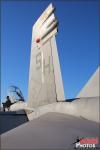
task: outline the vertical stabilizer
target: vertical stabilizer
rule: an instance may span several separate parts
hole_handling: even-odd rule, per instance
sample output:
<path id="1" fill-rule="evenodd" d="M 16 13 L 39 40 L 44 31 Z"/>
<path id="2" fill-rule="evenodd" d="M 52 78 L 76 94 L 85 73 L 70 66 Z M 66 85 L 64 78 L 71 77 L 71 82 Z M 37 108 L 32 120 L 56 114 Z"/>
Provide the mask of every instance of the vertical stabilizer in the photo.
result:
<path id="1" fill-rule="evenodd" d="M 100 67 L 98 67 L 98 68 L 89 80 L 83 88 L 79 93 L 77 96 L 78 97 L 96 97 L 100 96 L 99 90 L 100 76 Z"/>
<path id="2" fill-rule="evenodd" d="M 31 56 L 30 64 L 29 81 L 29 102 L 28 100 L 29 107 L 36 107 L 47 104 L 52 103 L 58 101 L 64 100 L 64 93 L 62 81 L 58 56 L 56 43 L 55 36 L 57 32 L 58 23 L 57 20 L 54 15 L 54 8 L 51 3 L 48 7 L 39 18 L 33 27 L 32 36 Z"/>

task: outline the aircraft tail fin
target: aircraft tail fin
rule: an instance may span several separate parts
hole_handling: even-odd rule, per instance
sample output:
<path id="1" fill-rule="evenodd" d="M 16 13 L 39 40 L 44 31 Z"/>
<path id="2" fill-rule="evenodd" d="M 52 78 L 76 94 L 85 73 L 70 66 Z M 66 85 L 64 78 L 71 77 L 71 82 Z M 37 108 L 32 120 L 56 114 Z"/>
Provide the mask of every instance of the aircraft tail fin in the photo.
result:
<path id="1" fill-rule="evenodd" d="M 55 102 L 60 100 L 65 100 L 64 95 L 64 93 L 62 81 L 58 56 L 56 43 L 55 36 L 57 33 L 58 22 L 53 12 L 54 12 L 54 8 L 51 3 L 48 7 L 39 18 L 33 27 L 32 36 L 31 56 L 30 64 L 29 83 L 29 99 L 28 103 L 29 107 L 36 107 L 47 104 Z"/>

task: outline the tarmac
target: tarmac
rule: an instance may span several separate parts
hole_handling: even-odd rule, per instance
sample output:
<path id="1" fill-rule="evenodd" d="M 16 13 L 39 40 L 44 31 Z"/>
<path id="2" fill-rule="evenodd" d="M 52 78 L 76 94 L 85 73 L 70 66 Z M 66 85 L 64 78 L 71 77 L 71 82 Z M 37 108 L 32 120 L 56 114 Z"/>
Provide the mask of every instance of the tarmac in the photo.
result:
<path id="1" fill-rule="evenodd" d="M 7 112 L 0 111 L 0 135 L 10 130 L 12 130 L 12 129 L 17 127 L 27 122 L 28 120 L 27 116 L 24 110 L 19 110 L 21 111 L 5 111 Z"/>

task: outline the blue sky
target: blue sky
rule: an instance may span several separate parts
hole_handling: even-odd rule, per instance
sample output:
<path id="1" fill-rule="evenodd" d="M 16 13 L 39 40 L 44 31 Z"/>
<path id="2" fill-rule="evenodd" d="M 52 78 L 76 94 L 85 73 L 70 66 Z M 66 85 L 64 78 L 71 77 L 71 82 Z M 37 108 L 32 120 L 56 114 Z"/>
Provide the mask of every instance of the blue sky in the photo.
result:
<path id="1" fill-rule="evenodd" d="M 56 38 L 57 42 L 58 51 L 60 62 L 64 87 L 65 94 L 66 98 L 71 98 L 75 97 L 91 76 L 99 65 L 99 7 L 97 1 L 75 1 L 71 2 L 66 0 L 67 1 L 53 1 L 54 6 L 55 4 L 56 10 L 55 14 L 59 21 L 59 28 L 58 33 Z M 9 86 L 12 85 L 18 86 L 21 90 L 26 100 L 28 99 L 28 87 L 29 69 L 30 55 L 31 45 L 32 27 L 35 22 L 51 1 L 3 1 L 1 6 L 1 99 L 3 100 L 6 95 L 6 92 Z"/>

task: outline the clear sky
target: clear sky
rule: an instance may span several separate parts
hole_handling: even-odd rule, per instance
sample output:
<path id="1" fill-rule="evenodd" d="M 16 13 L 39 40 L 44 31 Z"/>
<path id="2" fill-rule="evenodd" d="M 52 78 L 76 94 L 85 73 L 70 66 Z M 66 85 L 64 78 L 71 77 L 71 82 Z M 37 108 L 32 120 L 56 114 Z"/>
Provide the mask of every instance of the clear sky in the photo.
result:
<path id="1" fill-rule="evenodd" d="M 3 100 L 6 95 L 6 92 L 9 86 L 12 85 L 18 86 L 21 90 L 26 100 L 28 99 L 28 87 L 29 69 L 30 55 L 31 45 L 32 27 L 35 22 L 41 14 L 49 4 L 51 2 L 55 5 L 56 9 L 55 15 L 56 15 L 59 21 L 59 28 L 58 33 L 56 38 L 57 40 L 57 45 L 61 68 L 65 94 L 66 98 L 71 98 L 75 97 L 91 76 L 99 65 L 99 10 L 97 1 L 71 1 L 73 2 L 67 1 L 40 1 L 32 1 L 30 0 L 24 1 L 3 1 L 1 6 L 1 99 Z"/>

